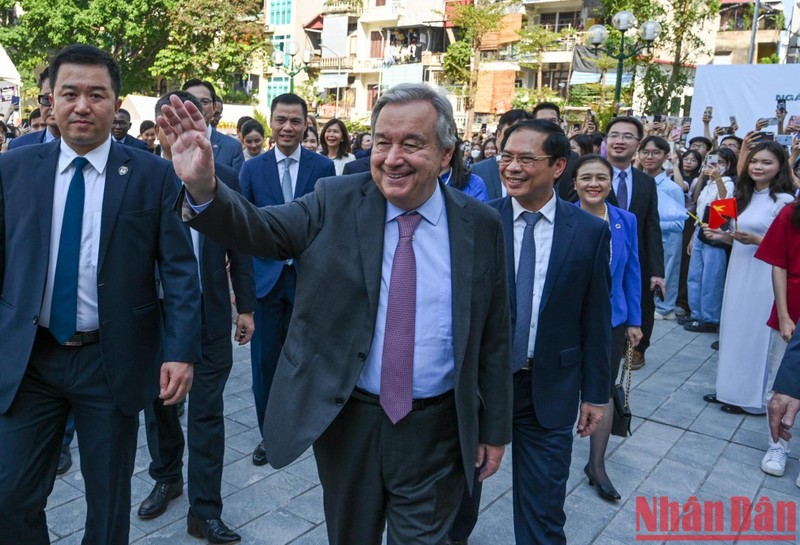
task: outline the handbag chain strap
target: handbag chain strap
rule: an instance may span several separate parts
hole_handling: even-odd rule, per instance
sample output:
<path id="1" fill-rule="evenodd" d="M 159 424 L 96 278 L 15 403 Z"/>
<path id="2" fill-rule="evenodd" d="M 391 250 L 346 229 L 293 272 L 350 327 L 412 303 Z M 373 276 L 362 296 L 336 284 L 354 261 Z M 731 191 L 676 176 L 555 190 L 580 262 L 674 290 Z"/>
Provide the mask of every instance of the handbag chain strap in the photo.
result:
<path id="1" fill-rule="evenodd" d="M 632 370 L 631 370 L 633 355 L 633 347 L 630 343 L 626 341 L 626 349 L 623 367 L 623 372 L 620 378 L 620 387 L 624 382 L 625 390 L 625 401 L 624 405 L 627 409 L 629 405 L 629 401 L 631 386 Z"/>

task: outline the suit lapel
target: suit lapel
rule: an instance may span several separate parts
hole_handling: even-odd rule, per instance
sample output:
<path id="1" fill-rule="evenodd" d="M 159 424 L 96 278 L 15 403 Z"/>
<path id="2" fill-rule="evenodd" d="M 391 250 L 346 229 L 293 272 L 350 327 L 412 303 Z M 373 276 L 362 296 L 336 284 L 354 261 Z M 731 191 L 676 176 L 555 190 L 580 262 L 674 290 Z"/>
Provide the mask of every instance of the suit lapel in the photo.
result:
<path id="1" fill-rule="evenodd" d="M 368 297 L 369 311 L 369 316 L 377 316 L 377 311 L 381 285 L 384 237 L 386 212 L 386 201 L 370 177 L 362 188 L 363 196 L 356 213 L 356 239 L 358 243 L 362 269 Z"/>
<path id="2" fill-rule="evenodd" d="M 38 211 L 39 227 L 41 235 L 41 249 L 44 263 L 48 263 L 50 250 L 53 204 L 53 196 L 55 179 L 58 163 L 60 144 L 56 141 L 39 152 L 40 160 L 31 173 L 31 182 L 34 186 L 37 201 L 36 206 Z"/>
<path id="3" fill-rule="evenodd" d="M 210 139 L 212 146 L 213 154 L 216 159 L 220 150 L 220 135 L 216 130 L 212 128 Z"/>
<path id="4" fill-rule="evenodd" d="M 555 222 L 550 257 L 541 302 L 539 308 L 539 313 L 544 309 L 555 284 L 559 276 L 573 239 L 575 232 L 573 221 L 573 215 L 579 212 L 577 207 L 566 203 L 557 197 Z"/>
<path id="5" fill-rule="evenodd" d="M 501 206 L 500 211 L 504 234 L 505 242 L 508 285 L 509 289 L 511 316 L 516 317 L 515 263 L 513 219 L 513 210 L 510 197 L 505 197 Z"/>
<path id="6" fill-rule="evenodd" d="M 311 152 L 308 151 L 301 147 L 301 156 L 298 167 L 297 181 L 295 185 L 294 198 L 304 195 L 309 191 L 306 188 L 310 181 L 313 168 Z"/>
<path id="7" fill-rule="evenodd" d="M 270 150 L 266 156 L 266 167 L 263 173 L 265 182 L 264 186 L 267 193 L 267 204 L 280 204 L 284 202 L 281 186 L 281 178 L 274 150 Z"/>
<path id="8" fill-rule="evenodd" d="M 132 167 L 127 166 L 130 161 L 130 157 L 123 146 L 116 146 L 112 145 L 106 166 L 105 181 L 102 210 L 100 242 L 98 260 L 98 271 L 101 270 L 103 262 L 114 226 L 116 222 L 128 182 L 133 173 Z"/>
<path id="9" fill-rule="evenodd" d="M 461 193 L 444 186 L 440 183 L 445 198 L 450 246 L 451 260 L 451 287 L 453 342 L 455 367 L 458 372 L 464 359 L 469 335 L 471 304 L 471 285 L 474 266 L 474 224 L 471 217 L 465 212 L 466 201 Z"/>

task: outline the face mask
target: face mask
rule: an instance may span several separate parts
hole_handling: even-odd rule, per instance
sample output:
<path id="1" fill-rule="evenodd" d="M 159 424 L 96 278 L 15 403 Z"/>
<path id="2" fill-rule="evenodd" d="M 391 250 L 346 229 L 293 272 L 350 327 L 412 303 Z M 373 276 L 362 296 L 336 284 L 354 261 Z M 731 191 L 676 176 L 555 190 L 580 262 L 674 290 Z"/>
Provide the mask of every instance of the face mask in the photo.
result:
<path id="1" fill-rule="evenodd" d="M 480 154 L 480 150 L 472 150 L 470 153 L 470 154 L 473 159 L 477 159 L 478 158 Z"/>
<path id="2" fill-rule="evenodd" d="M 727 165 L 719 164 L 718 167 L 719 173 L 722 174 L 727 170 Z"/>

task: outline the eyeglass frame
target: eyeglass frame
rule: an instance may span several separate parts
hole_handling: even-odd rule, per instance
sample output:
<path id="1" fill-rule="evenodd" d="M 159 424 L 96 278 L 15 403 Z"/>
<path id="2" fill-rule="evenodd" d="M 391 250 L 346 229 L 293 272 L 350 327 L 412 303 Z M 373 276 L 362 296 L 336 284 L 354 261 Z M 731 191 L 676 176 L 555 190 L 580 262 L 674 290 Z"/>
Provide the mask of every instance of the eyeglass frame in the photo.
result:
<path id="1" fill-rule="evenodd" d="M 39 94 L 37 97 L 37 103 L 42 106 L 48 107 L 52 107 L 52 102 L 49 94 Z"/>
<path id="2" fill-rule="evenodd" d="M 521 155 L 511 154 L 503 152 L 499 156 L 499 160 L 498 162 L 507 166 L 516 161 L 520 166 L 529 167 L 534 165 L 535 163 L 552 157 L 552 155 L 543 155 L 539 156 L 533 155 Z"/>

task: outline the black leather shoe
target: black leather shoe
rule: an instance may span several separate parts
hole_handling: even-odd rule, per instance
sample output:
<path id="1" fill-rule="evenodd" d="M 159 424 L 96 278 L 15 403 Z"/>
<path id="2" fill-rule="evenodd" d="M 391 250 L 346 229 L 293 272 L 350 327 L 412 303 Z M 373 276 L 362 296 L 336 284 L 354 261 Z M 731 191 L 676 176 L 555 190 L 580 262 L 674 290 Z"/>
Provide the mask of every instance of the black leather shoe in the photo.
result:
<path id="1" fill-rule="evenodd" d="M 740 415 L 747 414 L 745 410 L 738 406 L 730 404 L 722 404 L 721 410 L 729 414 Z"/>
<path id="2" fill-rule="evenodd" d="M 72 464 L 72 459 L 70 449 L 68 445 L 61 447 L 61 451 L 59 456 L 59 460 L 57 470 L 57 475 L 63 475 L 71 468 Z"/>
<path id="3" fill-rule="evenodd" d="M 703 396 L 703 400 L 706 402 L 710 403 L 723 404 L 723 402 L 719 401 L 717 398 L 716 393 L 711 393 Z"/>
<path id="4" fill-rule="evenodd" d="M 252 457 L 252 461 L 254 465 L 258 466 L 262 466 L 267 464 L 268 462 L 263 441 L 258 444 L 253 453 Z"/>
<path id="5" fill-rule="evenodd" d="M 203 520 L 194 515 L 190 510 L 187 517 L 187 533 L 197 538 L 206 539 L 209 544 L 233 544 L 240 543 L 241 537 L 235 532 L 227 527 L 225 523 L 220 519 L 213 519 Z"/>
<path id="6" fill-rule="evenodd" d="M 595 487 L 596 491 L 601 498 L 611 501 L 617 501 L 621 499 L 620 495 L 613 486 L 610 481 L 602 484 L 590 474 L 588 467 L 584 467 L 584 472 L 589 482 L 589 485 Z"/>
<path id="7" fill-rule="evenodd" d="M 183 480 L 176 483 L 157 483 L 146 499 L 141 503 L 137 514 L 140 519 L 149 520 L 157 517 L 161 515 L 165 512 L 170 501 L 182 495 L 183 491 Z"/>

